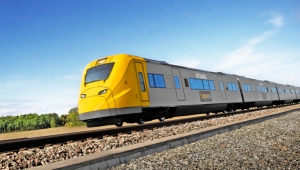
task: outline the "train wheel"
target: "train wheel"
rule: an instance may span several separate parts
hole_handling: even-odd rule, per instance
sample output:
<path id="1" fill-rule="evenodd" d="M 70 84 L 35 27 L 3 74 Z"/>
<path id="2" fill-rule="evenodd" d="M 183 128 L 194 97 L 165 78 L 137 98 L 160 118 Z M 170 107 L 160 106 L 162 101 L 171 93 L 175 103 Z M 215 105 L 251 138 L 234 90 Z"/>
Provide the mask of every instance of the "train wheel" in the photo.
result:
<path id="1" fill-rule="evenodd" d="M 138 124 L 144 124 L 146 122 L 144 120 L 140 118 L 138 121 Z"/>
<path id="2" fill-rule="evenodd" d="M 209 115 L 209 112 L 206 112 L 206 115 Z"/>
<path id="3" fill-rule="evenodd" d="M 122 127 L 123 123 L 123 121 L 119 123 L 114 124 L 118 127 Z"/>
<path id="4" fill-rule="evenodd" d="M 161 122 L 163 122 L 165 119 L 165 117 L 160 117 L 158 120 Z"/>

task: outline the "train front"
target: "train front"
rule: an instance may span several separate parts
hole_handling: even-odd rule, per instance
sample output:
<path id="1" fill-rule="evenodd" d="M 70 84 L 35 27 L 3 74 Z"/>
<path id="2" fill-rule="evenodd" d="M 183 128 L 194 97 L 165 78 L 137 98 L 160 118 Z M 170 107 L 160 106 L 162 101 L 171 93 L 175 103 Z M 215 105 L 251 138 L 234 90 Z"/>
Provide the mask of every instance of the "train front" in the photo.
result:
<path id="1" fill-rule="evenodd" d="M 135 101 L 130 99 L 136 98 L 135 92 L 137 81 L 135 76 L 135 72 L 131 72 L 131 66 L 134 60 L 141 59 L 136 57 L 123 54 L 118 55 L 110 56 L 96 60 L 92 62 L 87 65 L 83 72 L 80 88 L 79 101 L 78 105 L 79 119 L 86 122 L 88 127 L 100 126 L 112 124 L 122 126 L 123 121 L 120 115 L 121 111 L 124 112 L 124 108 L 128 108 L 141 106 L 141 101 L 139 100 Z"/>

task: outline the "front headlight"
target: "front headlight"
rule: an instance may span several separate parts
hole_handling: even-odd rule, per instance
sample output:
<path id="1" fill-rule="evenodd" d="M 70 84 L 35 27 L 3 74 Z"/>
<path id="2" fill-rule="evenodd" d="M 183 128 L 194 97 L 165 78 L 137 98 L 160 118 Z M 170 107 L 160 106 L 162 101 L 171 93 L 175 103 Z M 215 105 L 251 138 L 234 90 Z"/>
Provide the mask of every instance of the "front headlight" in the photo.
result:
<path id="1" fill-rule="evenodd" d="M 99 95 L 105 94 L 107 91 L 107 89 L 103 89 L 105 90 L 101 90 L 98 94 Z"/>
<path id="2" fill-rule="evenodd" d="M 86 98 L 86 94 L 81 94 L 81 98 Z"/>

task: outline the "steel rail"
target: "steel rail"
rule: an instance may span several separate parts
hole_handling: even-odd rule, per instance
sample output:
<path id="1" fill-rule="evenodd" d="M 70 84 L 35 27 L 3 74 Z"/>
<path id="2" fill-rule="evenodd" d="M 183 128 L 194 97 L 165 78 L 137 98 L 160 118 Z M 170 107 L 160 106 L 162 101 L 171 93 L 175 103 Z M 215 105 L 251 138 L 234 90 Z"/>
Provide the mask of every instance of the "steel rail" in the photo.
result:
<path id="1" fill-rule="evenodd" d="M 239 111 L 225 113 L 209 115 L 205 116 L 191 117 L 182 119 L 172 120 L 168 120 L 161 122 L 152 122 L 140 125 L 133 125 L 121 127 L 112 128 L 95 130 L 79 132 L 70 133 L 53 135 L 28 138 L 23 138 L 8 140 L 0 141 L 0 153 L 9 152 L 17 152 L 21 149 L 24 148 L 28 149 L 33 148 L 42 148 L 46 146 L 66 143 L 70 141 L 83 141 L 89 138 L 101 138 L 104 136 L 114 136 L 120 133 L 130 133 L 133 131 L 140 131 L 146 129 L 151 129 L 166 126 L 170 126 L 184 123 L 221 117 L 244 113 L 257 111 L 261 110 L 279 108 L 279 107 L 292 106 L 290 105 L 282 105 L 278 106 L 252 109 Z"/>

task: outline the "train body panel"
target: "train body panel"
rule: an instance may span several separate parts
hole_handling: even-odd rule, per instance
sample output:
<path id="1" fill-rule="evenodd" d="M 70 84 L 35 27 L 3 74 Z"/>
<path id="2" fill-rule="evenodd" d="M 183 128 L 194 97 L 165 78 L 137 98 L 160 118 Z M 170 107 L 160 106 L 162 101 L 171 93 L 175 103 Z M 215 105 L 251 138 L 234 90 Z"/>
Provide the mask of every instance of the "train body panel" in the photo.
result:
<path id="1" fill-rule="evenodd" d="M 294 87 L 289 85 L 276 84 L 277 89 L 279 97 L 281 102 L 286 104 L 287 103 L 292 103 L 296 98 L 297 100 L 297 98 Z"/>
<path id="2" fill-rule="evenodd" d="M 147 62 L 148 74 L 148 80 L 153 79 L 153 86 L 150 85 L 149 93 L 150 95 L 150 107 L 183 107 L 181 108 L 193 107 L 192 111 L 193 110 L 197 109 L 205 112 L 206 108 L 210 108 L 211 111 L 221 111 L 226 109 L 227 103 L 243 103 L 238 88 L 234 92 L 231 87 L 229 90 L 226 83 L 238 84 L 236 78 L 233 76 L 217 75 L 219 74 L 200 70 L 192 69 L 170 65 L 166 65 L 164 64 Z M 160 82 L 165 86 L 155 85 L 156 81 L 163 81 L 162 77 L 164 78 L 164 82 Z M 218 77 L 219 77 L 223 84 L 223 90 L 221 89 Z M 215 109 L 211 110 L 212 104 Z"/>
<path id="3" fill-rule="evenodd" d="M 230 74 L 219 73 L 190 68 L 169 64 L 165 62 L 153 60 L 125 54 L 119 54 L 102 58 L 89 63 L 84 70 L 80 87 L 80 91 L 78 107 L 79 115 L 79 120 L 86 121 L 89 127 L 115 124 L 122 127 L 123 122 L 135 123 L 136 122 L 141 123 L 155 119 L 163 120 L 174 116 L 191 114 L 227 111 L 232 111 L 236 109 L 242 109 L 257 106 L 266 106 L 274 104 L 289 103 L 299 101 L 300 97 L 300 89 L 292 86 L 278 84 L 266 81 L 260 81 Z M 281 93 L 277 93 L 277 89 L 284 89 Z"/>

